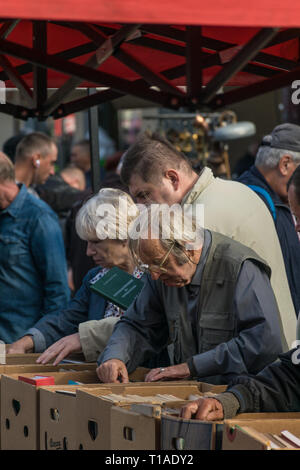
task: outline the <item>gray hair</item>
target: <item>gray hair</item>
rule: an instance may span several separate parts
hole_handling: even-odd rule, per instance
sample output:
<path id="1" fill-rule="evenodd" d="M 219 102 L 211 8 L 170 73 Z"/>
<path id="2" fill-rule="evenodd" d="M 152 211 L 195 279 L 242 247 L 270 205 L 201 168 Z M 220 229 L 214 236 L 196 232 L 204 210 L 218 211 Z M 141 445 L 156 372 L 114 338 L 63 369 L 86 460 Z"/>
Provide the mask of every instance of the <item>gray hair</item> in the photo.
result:
<path id="1" fill-rule="evenodd" d="M 77 215 L 75 224 L 77 232 L 80 238 L 87 241 L 97 239 L 102 240 L 107 238 L 110 239 L 124 240 L 128 239 L 128 226 L 134 220 L 138 214 L 138 209 L 130 196 L 126 193 L 118 189 L 112 188 L 103 188 L 96 195 L 91 198 L 82 206 Z"/>
<path id="2" fill-rule="evenodd" d="M 198 224 L 195 216 L 190 212 L 185 212 L 180 204 L 174 204 L 172 207 L 165 204 L 153 204 L 143 208 L 140 212 L 139 216 L 131 223 L 128 229 L 129 235 L 129 245 L 134 258 L 137 264 L 142 264 L 139 258 L 139 241 L 142 239 L 159 239 L 162 246 L 167 251 L 173 246 L 172 252 L 178 264 L 182 265 L 189 262 L 184 250 L 194 250 L 202 248 L 204 237 L 204 229 Z"/>
<path id="3" fill-rule="evenodd" d="M 272 135 L 266 135 L 263 139 L 263 141 L 258 150 L 255 161 L 255 167 L 261 167 L 274 168 L 278 165 L 281 158 L 286 155 L 289 155 L 295 163 L 300 163 L 300 152 L 276 148 L 271 147 L 270 144 L 272 140 Z"/>

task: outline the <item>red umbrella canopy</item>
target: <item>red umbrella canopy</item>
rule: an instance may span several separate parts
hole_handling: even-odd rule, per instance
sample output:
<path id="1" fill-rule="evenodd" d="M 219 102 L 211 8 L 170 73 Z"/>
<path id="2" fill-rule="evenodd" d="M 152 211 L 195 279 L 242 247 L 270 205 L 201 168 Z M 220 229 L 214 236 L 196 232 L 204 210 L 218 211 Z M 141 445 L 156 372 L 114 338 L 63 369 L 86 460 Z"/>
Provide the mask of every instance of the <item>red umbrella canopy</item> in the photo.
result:
<path id="1" fill-rule="evenodd" d="M 263 14 L 263 20 L 258 21 L 257 11 L 245 15 L 241 13 L 241 2 L 232 5 L 220 0 L 214 3 L 214 16 L 211 9 L 191 0 L 180 5 L 176 1 L 172 8 L 169 0 L 162 1 L 156 6 L 154 1 L 150 5 L 132 0 L 127 2 L 111 1 L 105 5 L 100 2 L 77 2 L 65 1 L 58 3 L 29 1 L 24 4 L 20 0 L 1 7 L 1 15 L 7 18 L 17 14 L 26 19 L 7 19 L 0 24 L 0 80 L 4 80 L 6 87 L 18 87 L 27 104 L 23 106 L 17 106 L 7 103 L 1 110 L 22 119 L 31 116 L 44 118 L 50 115 L 57 117 L 127 94 L 131 94 L 170 108 L 221 107 L 246 98 L 287 85 L 299 75 L 299 46 L 300 28 L 290 27 L 297 25 L 296 12 L 300 21 L 300 8 L 288 1 L 287 9 L 292 16 L 280 20 L 274 9 L 267 15 L 267 1 L 261 3 L 259 11 Z M 67 98 L 73 89 L 79 87 L 107 87 L 93 96 L 69 102 Z M 52 97 L 48 97 L 47 88 L 59 88 Z M 167 20 L 168 9 L 170 19 L 177 23 L 173 25 L 161 23 Z M 230 86 L 238 87 L 232 91 L 218 92 Z"/>
<path id="2" fill-rule="evenodd" d="M 15 0 L 11 2 L 1 2 L 1 18 L 15 18 L 43 20 L 73 21 L 115 23 L 144 23 L 194 25 L 209 25 L 234 27 L 238 26 L 245 27 L 284 27 L 288 28 L 300 26 L 300 3 L 294 0 L 252 0 L 250 4 L 249 0 L 215 0 L 211 2 L 196 0 L 175 1 L 171 0 L 153 0 L 149 3 L 138 0 L 112 0 L 108 1 L 98 0 L 47 0 Z"/>

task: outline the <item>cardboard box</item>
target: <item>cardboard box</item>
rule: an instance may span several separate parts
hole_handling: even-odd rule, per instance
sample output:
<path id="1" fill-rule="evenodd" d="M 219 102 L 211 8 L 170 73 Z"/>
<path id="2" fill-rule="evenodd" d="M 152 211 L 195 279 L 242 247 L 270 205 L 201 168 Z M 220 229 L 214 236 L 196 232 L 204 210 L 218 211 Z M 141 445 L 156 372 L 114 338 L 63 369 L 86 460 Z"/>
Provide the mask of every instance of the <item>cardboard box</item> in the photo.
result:
<path id="1" fill-rule="evenodd" d="M 5 364 L 8 365 L 34 364 L 36 364 L 36 360 L 38 359 L 41 354 L 42 353 L 27 353 L 25 354 L 6 354 L 5 359 Z M 66 358 L 66 361 L 71 361 L 73 360 L 77 362 L 79 361 L 84 363 L 85 362 L 84 355 L 81 353 L 77 353 L 71 355 Z"/>
<path id="2" fill-rule="evenodd" d="M 39 449 L 39 388 L 28 383 L 18 380 L 19 374 L 13 374 L 9 375 L 2 375 L 1 384 L 1 449 Z M 46 376 L 54 376 L 56 384 L 67 384 L 69 380 L 74 380 L 86 383 L 96 383 L 98 380 L 94 366 L 93 370 L 64 372 L 58 372 L 39 370 L 39 372 Z M 21 374 L 30 377 L 35 375 L 36 371 Z M 98 381 L 97 386 L 101 384 Z"/>
<path id="3" fill-rule="evenodd" d="M 272 446 L 269 438 L 262 433 L 269 433 L 279 435 L 281 431 L 285 430 L 289 431 L 299 438 L 300 438 L 300 413 L 261 413 L 252 414 L 250 413 L 238 415 L 235 419 L 225 420 L 224 424 L 223 435 L 222 450 L 270 450 Z"/>
<path id="4" fill-rule="evenodd" d="M 156 421 L 158 417 L 141 416 L 141 414 L 130 410 L 131 403 L 116 400 L 114 403 L 106 400 L 107 391 L 95 389 L 91 390 L 77 389 L 77 398 L 78 442 L 77 448 L 90 450 L 95 449 L 126 449 L 131 450 L 158 449 L 160 440 L 159 435 L 159 426 Z M 179 402 L 189 399 L 190 395 L 199 396 L 203 393 L 207 392 L 218 393 L 225 390 L 226 386 L 214 386 L 197 382 L 190 383 L 186 380 L 176 384 L 173 382 L 165 382 L 147 383 L 139 384 L 139 387 L 129 386 L 124 386 L 123 394 L 134 395 L 145 397 L 160 394 L 170 394 L 175 396 Z M 121 407 L 123 411 L 115 408 L 116 406 Z M 143 428 L 143 435 L 140 433 Z"/>
<path id="5" fill-rule="evenodd" d="M 76 390 L 82 388 L 87 389 L 97 387 L 99 390 L 99 384 L 85 384 L 84 386 L 78 385 L 58 385 L 46 387 L 40 387 L 39 392 L 40 420 L 40 450 L 77 450 L 76 405 Z M 110 387 L 109 385 L 103 384 L 103 388 L 107 389 L 111 392 L 114 387 L 118 387 L 118 385 Z"/>
<path id="6" fill-rule="evenodd" d="M 116 406 L 112 406 L 111 409 L 111 424 L 110 422 L 111 429 L 109 449 L 118 450 L 155 450 L 160 448 L 160 427 L 159 418 L 148 416 L 144 414 Z"/>
<path id="7" fill-rule="evenodd" d="M 184 419 L 169 415 L 166 413 L 162 413 L 161 420 L 161 450 L 217 450 L 221 449 L 223 426 L 223 422 L 210 422 L 191 419 Z"/>
<path id="8" fill-rule="evenodd" d="M 53 364 L 41 365 L 35 363 L 31 364 L 11 365 L 0 365 L 0 403 L 1 401 L 1 378 L 2 374 L 10 375 L 19 373 L 18 374 L 22 375 L 25 373 L 31 372 L 35 374 L 47 372 L 52 371 L 70 371 L 91 370 L 95 371 L 97 365 L 96 363 L 74 364 L 66 364 L 55 366 Z M 1 431 L 0 433 L 0 450 L 1 448 Z M 1 411 L 0 413 L 0 419 L 1 417 Z"/>
<path id="9" fill-rule="evenodd" d="M 224 448 L 224 434 L 224 428 L 226 421 L 219 421 L 211 422 L 196 420 L 195 419 L 187 420 L 162 413 L 161 422 L 161 450 L 219 450 Z M 300 413 L 246 413 L 238 415 L 238 424 L 242 422 L 244 426 L 252 426 L 252 422 L 259 420 L 283 419 L 300 417 Z M 236 420 L 229 420 L 228 421 L 233 422 Z M 230 443 L 230 449 L 233 447 Z M 175 404 L 173 406 L 179 406 Z M 229 433 L 229 437 L 232 429 Z"/>

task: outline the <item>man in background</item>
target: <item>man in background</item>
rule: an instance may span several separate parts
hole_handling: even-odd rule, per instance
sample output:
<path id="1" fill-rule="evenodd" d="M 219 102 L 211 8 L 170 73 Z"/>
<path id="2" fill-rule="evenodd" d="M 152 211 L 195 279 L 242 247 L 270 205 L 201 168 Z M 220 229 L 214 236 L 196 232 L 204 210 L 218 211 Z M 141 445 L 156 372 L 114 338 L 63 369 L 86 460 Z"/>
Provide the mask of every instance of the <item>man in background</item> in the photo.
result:
<path id="1" fill-rule="evenodd" d="M 289 285 L 297 317 L 300 309 L 300 243 L 295 228 L 295 224 L 288 204 L 287 183 L 295 170 L 300 163 L 300 126 L 294 124 L 286 123 L 275 127 L 270 135 L 265 136 L 257 152 L 255 163 L 250 169 L 242 174 L 238 180 L 253 189 L 264 202 L 273 218 L 281 247 L 282 252 Z"/>
<path id="2" fill-rule="evenodd" d="M 57 158 L 58 151 L 54 140 L 45 134 L 38 132 L 34 132 L 23 137 L 18 144 L 16 148 L 15 161 L 15 171 L 16 181 L 24 184 L 37 196 L 33 186 L 45 183 L 49 176 L 55 174 L 55 165 Z"/>
<path id="3" fill-rule="evenodd" d="M 6 343 L 13 342 L 38 321 L 45 314 L 55 314 L 67 306 L 70 295 L 67 280 L 67 270 L 64 245 L 62 235 L 56 215 L 47 204 L 29 193 L 25 184 L 15 182 L 15 175 L 13 163 L 2 153 L 0 159 L 0 339 Z M 36 174 L 36 157 L 29 160 L 35 176 Z"/>
<path id="4" fill-rule="evenodd" d="M 79 168 L 84 172 L 86 181 L 86 189 L 91 188 L 91 165 L 90 148 L 90 144 L 88 140 L 81 140 L 73 145 L 71 152 L 70 159 L 72 164 Z"/>

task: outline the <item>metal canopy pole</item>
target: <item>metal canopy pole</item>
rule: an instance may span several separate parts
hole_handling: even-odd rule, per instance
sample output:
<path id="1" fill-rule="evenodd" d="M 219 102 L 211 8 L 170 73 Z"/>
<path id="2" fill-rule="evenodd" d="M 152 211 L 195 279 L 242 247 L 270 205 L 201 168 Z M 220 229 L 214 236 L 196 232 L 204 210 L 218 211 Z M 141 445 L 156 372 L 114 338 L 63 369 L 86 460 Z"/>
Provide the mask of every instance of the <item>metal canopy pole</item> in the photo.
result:
<path id="1" fill-rule="evenodd" d="M 35 64 L 33 68 L 34 82 L 34 96 L 36 108 L 37 109 L 36 113 L 37 117 L 41 117 L 43 113 L 43 106 L 47 98 L 47 69 L 39 66 Z M 47 25 L 46 21 L 32 21 L 33 31 L 33 48 L 42 52 L 47 53 Z"/>
<path id="2" fill-rule="evenodd" d="M 202 92 L 203 78 L 202 68 L 203 66 L 202 35 L 202 30 L 201 26 L 187 26 L 186 39 L 187 37 L 186 52 L 186 71 L 188 96 L 192 99 L 192 103 L 197 104 Z"/>
<path id="3" fill-rule="evenodd" d="M 93 106 L 88 109 L 88 121 L 90 144 L 91 169 L 92 189 L 94 194 L 99 191 L 101 183 L 100 166 L 99 140 L 99 131 L 98 114 L 98 110 L 97 106 Z M 97 91 L 93 88 L 88 88 L 88 96 L 93 95 Z"/>

